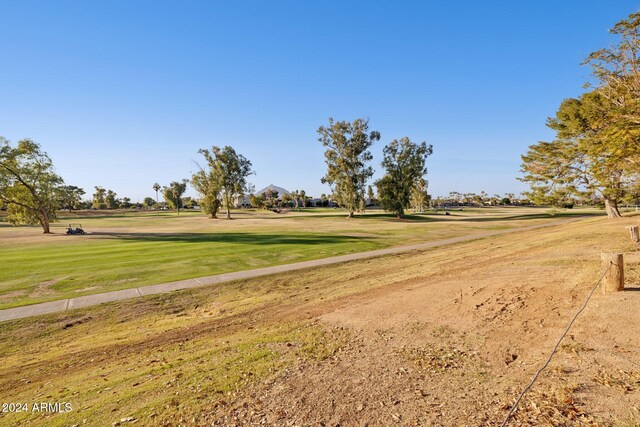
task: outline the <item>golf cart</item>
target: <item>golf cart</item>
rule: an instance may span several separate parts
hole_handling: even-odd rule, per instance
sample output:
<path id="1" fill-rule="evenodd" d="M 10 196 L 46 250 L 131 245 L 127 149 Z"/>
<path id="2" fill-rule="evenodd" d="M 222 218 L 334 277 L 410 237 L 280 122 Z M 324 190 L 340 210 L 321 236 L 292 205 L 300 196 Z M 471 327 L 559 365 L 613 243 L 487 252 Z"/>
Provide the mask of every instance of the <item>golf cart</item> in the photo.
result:
<path id="1" fill-rule="evenodd" d="M 67 229 L 66 234 L 69 235 L 82 234 L 84 236 L 85 232 L 82 228 L 81 224 L 69 224 L 69 226 Z"/>

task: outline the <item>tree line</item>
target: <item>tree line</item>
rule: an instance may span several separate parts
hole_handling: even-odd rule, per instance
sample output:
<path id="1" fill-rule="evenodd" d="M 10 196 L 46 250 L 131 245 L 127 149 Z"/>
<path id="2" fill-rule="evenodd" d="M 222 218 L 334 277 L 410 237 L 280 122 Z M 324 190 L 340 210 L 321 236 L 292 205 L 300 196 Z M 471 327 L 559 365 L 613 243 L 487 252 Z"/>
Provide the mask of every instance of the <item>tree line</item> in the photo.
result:
<path id="1" fill-rule="evenodd" d="M 473 206 L 477 207 L 488 206 L 505 206 L 509 205 L 520 206 L 529 206 L 533 204 L 526 196 L 522 194 L 518 196 L 514 193 L 495 194 L 491 195 L 484 191 L 477 193 L 470 192 L 462 193 L 456 191 L 452 191 L 446 196 L 441 196 L 431 200 L 432 207 L 463 206 Z M 573 207 L 573 204 L 569 204 L 560 207 L 568 208 Z"/>
<path id="2" fill-rule="evenodd" d="M 320 141 L 326 149 L 324 154 L 328 172 L 320 180 L 332 188 L 331 199 L 348 211 L 348 217 L 353 217 L 356 212 L 363 212 L 366 207 L 365 194 L 373 200 L 373 189 L 366 184 L 374 172 L 370 164 L 373 158 L 369 148 L 380 139 L 379 131 L 369 131 L 369 120 L 358 118 L 352 122 L 335 120 L 330 117 L 328 126 L 321 126 L 317 131 Z M 428 199 L 425 161 L 432 152 L 432 146 L 423 142 L 418 144 L 405 137 L 390 142 L 384 149 L 382 165 L 385 169 L 385 175 L 375 183 L 381 206 L 401 218 L 410 204 L 419 204 L 422 208 Z M 228 145 L 222 148 L 215 146 L 210 149 L 199 150 L 206 161 L 192 177 L 191 183 L 201 196 L 200 202 L 203 210 L 215 219 L 220 208 L 225 205 L 227 218 L 238 197 L 252 193 L 253 189 L 247 181 L 248 176 L 252 174 L 251 162 Z M 297 209 L 306 206 L 308 200 L 305 192 L 301 190 L 279 196 L 276 192 L 268 191 L 263 194 L 250 196 L 251 206 L 271 208 L 279 204 L 289 203 Z"/>
<path id="3" fill-rule="evenodd" d="M 128 197 L 118 198 L 116 192 L 97 185 L 90 201 L 83 201 L 84 189 L 69 185 L 56 173 L 50 158 L 39 144 L 29 139 L 20 140 L 14 147 L 6 138 L 0 137 L 0 203 L 7 207 L 8 221 L 14 224 L 40 225 L 45 233 L 50 233 L 50 223 L 56 220 L 56 210 L 89 208 L 98 209 L 128 208 L 134 206 Z M 380 140 L 380 132 L 369 130 L 368 120 L 359 118 L 351 122 L 329 119 L 329 125 L 318 128 L 319 140 L 326 149 L 324 154 L 328 172 L 320 180 L 332 188 L 331 199 L 347 210 L 349 218 L 366 208 L 365 194 L 373 199 L 373 188 L 367 184 L 374 172 L 370 164 L 372 156 L 369 150 L 373 143 Z M 222 207 L 226 208 L 226 218 L 231 219 L 231 209 L 240 197 L 252 193 L 254 189 L 247 179 L 253 173 L 251 161 L 230 146 L 219 147 L 214 146 L 210 149 L 199 149 L 205 161 L 191 177 L 162 186 L 156 182 L 152 187 L 156 194 L 155 207 L 159 205 L 158 194 L 161 190 L 166 206 L 179 212 L 185 201 L 183 197 L 189 182 L 199 194 L 199 207 L 214 219 Z M 423 142 L 418 144 L 405 137 L 390 142 L 384 149 L 382 165 L 385 170 L 384 176 L 375 182 L 381 206 L 401 218 L 408 206 L 418 204 L 422 207 L 428 198 L 425 161 L 432 152 L 432 146 Z M 293 208 L 306 207 L 309 199 L 304 190 L 297 190 L 292 193 L 280 195 L 271 193 L 250 196 L 251 204 L 258 207 L 271 207 L 277 204 L 288 204 Z M 148 196 L 143 202 L 146 207 L 154 207 L 154 200 Z"/>

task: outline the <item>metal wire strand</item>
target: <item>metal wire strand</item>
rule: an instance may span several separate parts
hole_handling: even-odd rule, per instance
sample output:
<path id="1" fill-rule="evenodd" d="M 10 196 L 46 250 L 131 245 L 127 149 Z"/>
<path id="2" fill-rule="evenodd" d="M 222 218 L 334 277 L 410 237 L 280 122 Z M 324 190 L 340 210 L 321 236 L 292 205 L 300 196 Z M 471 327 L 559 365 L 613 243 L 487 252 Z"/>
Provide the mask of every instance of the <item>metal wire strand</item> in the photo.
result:
<path id="1" fill-rule="evenodd" d="M 514 404 L 511 408 L 500 427 L 505 427 L 517 408 L 521 400 L 525 394 L 532 386 L 538 378 L 542 371 L 546 368 L 557 351 L 562 341 L 565 337 L 578 316 L 586 307 L 593 294 L 600 284 L 604 277 L 611 268 L 614 262 L 611 262 L 607 268 L 602 274 L 600 278 L 587 297 L 581 307 L 576 313 L 571 320 L 558 341 L 544 364 L 535 374 L 527 386 L 522 391 Z"/>

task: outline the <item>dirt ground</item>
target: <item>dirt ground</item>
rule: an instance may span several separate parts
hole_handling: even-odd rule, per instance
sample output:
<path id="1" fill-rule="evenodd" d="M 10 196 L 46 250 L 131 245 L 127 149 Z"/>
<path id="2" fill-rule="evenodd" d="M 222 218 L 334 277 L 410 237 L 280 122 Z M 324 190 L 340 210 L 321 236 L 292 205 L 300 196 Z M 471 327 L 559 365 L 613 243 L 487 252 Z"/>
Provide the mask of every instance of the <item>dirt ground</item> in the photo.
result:
<path id="1" fill-rule="evenodd" d="M 547 243 L 518 249 L 517 237 L 507 237 L 495 245 L 514 246 L 511 252 L 495 258 L 480 249 L 477 256 L 468 255 L 452 261 L 451 268 L 435 277 L 423 271 L 416 271 L 414 278 L 386 287 L 382 287 L 318 307 L 317 322 L 350 337 L 340 352 L 325 363 L 299 366 L 288 370 L 275 380 L 252 387 L 234 401 L 216 408 L 208 418 L 216 425 L 316 425 L 320 426 L 359 425 L 434 425 L 461 426 L 500 425 L 514 400 L 546 358 L 566 325 L 597 280 L 598 251 L 594 246 L 568 241 L 552 250 Z M 627 253 L 627 291 L 603 296 L 599 289 L 561 346 L 550 365 L 523 400 L 510 425 L 640 425 L 640 291 L 637 273 L 638 253 Z M 589 257 L 589 275 L 579 271 L 580 257 Z M 623 239 L 622 224 L 615 224 L 616 237 Z M 547 268 L 536 265 L 541 258 L 547 258 Z"/>
<path id="2" fill-rule="evenodd" d="M 29 418 L 20 425 L 98 425 L 95 420 L 111 419 L 114 425 L 137 425 L 415 426 L 471 426 L 500 425 L 519 393 L 545 361 L 562 332 L 600 276 L 600 251 L 625 252 L 626 291 L 605 295 L 597 290 L 549 365 L 521 402 L 518 410 L 508 425 L 572 425 L 640 426 L 640 253 L 628 238 L 627 225 L 638 223 L 638 215 L 617 221 L 590 219 L 552 228 L 494 237 L 474 242 L 239 282 L 226 289 L 201 289 L 178 294 L 126 302 L 66 314 L 20 321 L 0 329 L 5 343 L 0 345 L 0 393 L 17 399 L 38 391 L 44 395 L 63 386 L 82 409 L 98 411 L 95 419 L 80 410 L 68 418 Z M 286 363 L 273 364 L 251 380 L 239 382 L 227 393 L 208 390 L 202 375 L 221 376 L 208 349 L 236 340 L 236 335 L 294 323 L 324 331 L 324 336 L 310 335 L 303 345 L 323 347 L 324 357 L 310 358 L 299 352 L 303 339 L 269 340 L 259 343 L 289 358 Z M 164 409 L 164 413 L 145 404 L 145 396 L 152 396 Z M 145 371 L 147 364 L 166 363 L 161 370 Z M 194 395 L 204 400 L 196 406 L 187 403 Z M 148 390 L 134 397 L 131 392 L 145 386 Z M 238 365 L 254 366 L 244 359 Z M 103 369 L 105 379 L 95 375 Z"/>

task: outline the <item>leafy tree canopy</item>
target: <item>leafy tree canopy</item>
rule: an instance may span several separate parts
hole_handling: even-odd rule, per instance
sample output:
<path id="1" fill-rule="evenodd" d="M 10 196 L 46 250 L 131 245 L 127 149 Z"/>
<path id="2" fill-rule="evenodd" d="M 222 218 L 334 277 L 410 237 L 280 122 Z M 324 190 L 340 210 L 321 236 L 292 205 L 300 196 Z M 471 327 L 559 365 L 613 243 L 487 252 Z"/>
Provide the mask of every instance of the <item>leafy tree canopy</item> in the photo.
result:
<path id="1" fill-rule="evenodd" d="M 400 218 L 404 216 L 404 211 L 409 205 L 413 189 L 420 184 L 427 171 L 425 164 L 428 156 L 432 154 L 433 148 L 425 142 L 417 144 L 410 141 L 407 136 L 399 140 L 393 140 L 383 149 L 384 157 L 382 165 L 385 169 L 385 175 L 376 182 L 380 203 L 385 210 L 393 212 Z"/>
<path id="2" fill-rule="evenodd" d="M 61 198 L 60 203 L 62 208 L 71 210 L 81 208 L 82 204 L 82 197 L 85 193 L 84 189 L 74 186 L 66 185 L 61 187 Z"/>
<path id="3" fill-rule="evenodd" d="M 176 209 L 179 215 L 180 208 L 182 207 L 182 195 L 185 193 L 188 180 L 184 179 L 180 182 L 176 181 L 172 182 L 167 187 L 163 187 L 163 195 L 168 206 L 172 209 Z"/>
<path id="4" fill-rule="evenodd" d="M 602 49 L 591 54 L 586 61 L 592 68 L 595 81 L 588 86 L 592 89 L 579 97 L 563 100 L 554 118 L 548 119 L 547 126 L 556 132 L 556 138 L 550 142 L 543 142 L 530 146 L 528 152 L 522 156 L 522 180 L 531 184 L 531 191 L 525 194 L 537 203 L 550 203 L 561 205 L 568 203 L 574 198 L 591 199 L 596 196 L 604 200 L 609 219 L 619 217 L 618 203 L 635 198 L 640 192 L 640 14 L 636 13 L 615 25 L 611 31 L 618 38 L 618 43 L 610 48 Z"/>
<path id="5" fill-rule="evenodd" d="M 211 150 L 200 148 L 199 153 L 203 155 L 207 163 L 207 168 L 202 168 L 193 175 L 193 185 L 202 196 L 200 203 L 205 212 L 215 218 L 219 208 L 224 204 L 227 211 L 227 218 L 231 219 L 231 209 L 237 197 L 241 196 L 247 193 L 250 188 L 246 178 L 253 173 L 251 169 L 252 163 L 242 155 L 237 153 L 231 146 L 221 147 L 213 146 Z"/>
<path id="6" fill-rule="evenodd" d="M 50 233 L 50 223 L 56 219 L 56 211 L 63 197 L 63 179 L 56 174 L 51 160 L 36 142 L 29 139 L 22 139 L 13 147 L 7 139 L 0 137 L 0 201 L 7 205 L 8 221 L 13 224 L 40 225 L 45 233 Z"/>
<path id="7" fill-rule="evenodd" d="M 373 168 L 367 164 L 372 160 L 372 155 L 369 150 L 375 141 L 380 140 L 380 133 L 376 131 L 369 131 L 369 121 L 361 118 L 357 119 L 352 122 L 342 121 L 335 121 L 330 117 L 328 126 L 321 126 L 318 130 L 319 140 L 325 148 L 325 161 L 327 165 L 327 174 L 320 180 L 333 188 L 335 201 L 347 210 L 350 218 L 355 212 L 363 207 L 367 182 L 374 173 Z"/>

